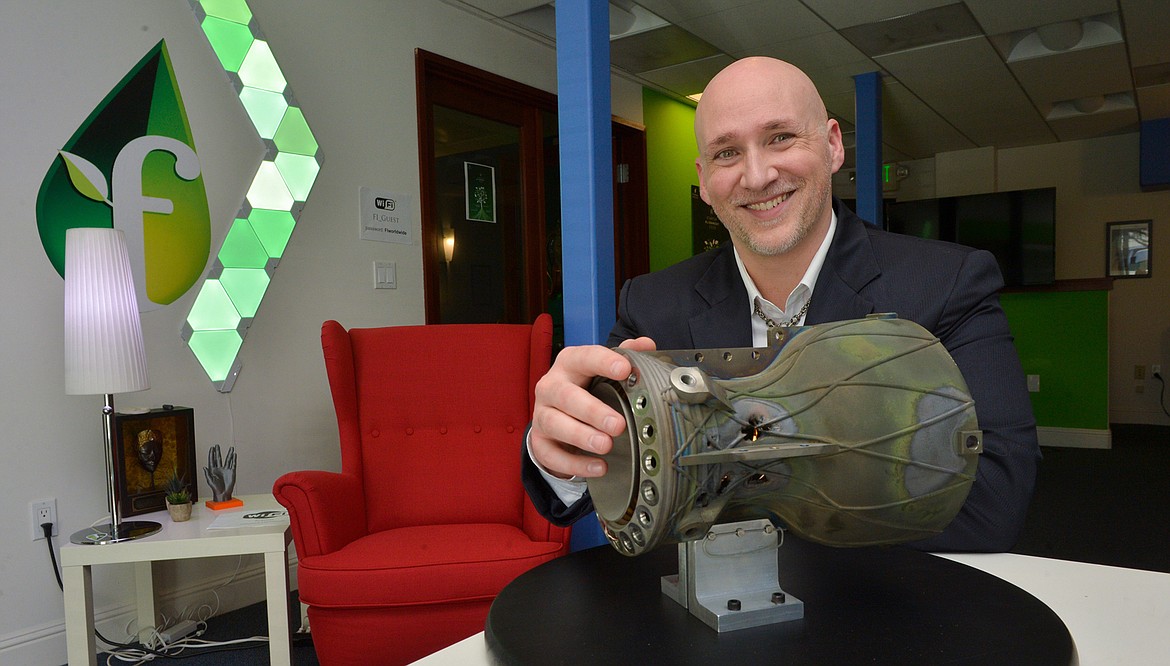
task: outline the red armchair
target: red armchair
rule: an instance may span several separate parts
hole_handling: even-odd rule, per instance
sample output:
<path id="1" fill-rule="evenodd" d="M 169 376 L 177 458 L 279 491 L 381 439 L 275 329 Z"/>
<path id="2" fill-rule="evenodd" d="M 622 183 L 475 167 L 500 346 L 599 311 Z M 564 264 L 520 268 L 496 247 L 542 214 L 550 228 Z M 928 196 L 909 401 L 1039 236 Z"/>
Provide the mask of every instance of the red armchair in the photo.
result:
<path id="1" fill-rule="evenodd" d="M 283 475 L 273 485 L 276 499 L 289 510 L 299 565 L 300 601 L 306 603 L 317 656 L 324 665 L 407 663 L 482 630 L 491 601 L 508 582 L 527 569 L 568 552 L 569 530 L 552 526 L 537 514 L 521 486 L 520 475 L 522 438 L 531 414 L 535 383 L 550 367 L 552 321 L 546 313 L 532 325 L 431 325 L 346 330 L 332 320 L 322 326 L 322 345 L 340 433 L 342 472 L 302 471 Z"/>

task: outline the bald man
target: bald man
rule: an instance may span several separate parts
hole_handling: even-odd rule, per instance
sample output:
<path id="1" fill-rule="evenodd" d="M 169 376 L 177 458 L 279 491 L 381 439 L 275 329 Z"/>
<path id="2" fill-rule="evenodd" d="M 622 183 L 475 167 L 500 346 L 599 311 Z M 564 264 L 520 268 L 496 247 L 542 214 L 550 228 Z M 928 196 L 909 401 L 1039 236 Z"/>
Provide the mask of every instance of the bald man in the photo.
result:
<path id="1" fill-rule="evenodd" d="M 997 295 L 1004 282 L 993 256 L 985 251 L 884 232 L 866 224 L 832 195 L 831 178 L 845 160 L 839 124 L 829 117 L 813 82 L 799 68 L 775 59 L 757 57 L 738 60 L 715 76 L 704 91 L 694 116 L 700 193 L 730 232 L 732 243 L 624 283 L 619 302 L 619 316 L 607 344 L 639 350 L 764 347 L 768 326 L 811 325 L 889 311 L 919 324 L 939 338 L 957 363 L 974 398 L 985 445 L 974 484 L 960 515 L 939 535 L 912 545 L 923 549 L 954 551 L 1005 551 L 1017 541 L 1032 494 L 1040 455 L 1024 376 Z M 586 388 L 594 376 L 624 380 L 632 370 L 626 358 L 602 345 L 565 348 L 538 385 L 523 474 L 526 489 L 540 512 L 556 524 L 567 525 L 593 510 L 584 479 L 606 474 L 605 462 L 589 454 L 606 454 L 625 427 L 625 418 L 592 396 Z"/>

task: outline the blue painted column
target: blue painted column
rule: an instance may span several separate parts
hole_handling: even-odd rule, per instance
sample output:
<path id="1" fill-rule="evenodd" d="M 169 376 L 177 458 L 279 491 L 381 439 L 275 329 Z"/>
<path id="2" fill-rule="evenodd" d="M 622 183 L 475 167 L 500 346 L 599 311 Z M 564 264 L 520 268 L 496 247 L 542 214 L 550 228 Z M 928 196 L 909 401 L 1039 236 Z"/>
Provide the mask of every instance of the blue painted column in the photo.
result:
<path id="1" fill-rule="evenodd" d="M 881 86 L 881 76 L 879 72 L 869 72 L 855 76 L 856 156 L 855 181 L 858 216 L 877 227 L 884 227 L 882 167 Z"/>
<path id="2" fill-rule="evenodd" d="M 565 332 L 567 345 L 603 344 L 614 322 L 613 192 L 612 187 L 611 110 L 609 59 L 608 3 L 593 0 L 563 0 L 556 3 L 559 138 L 560 156 L 562 251 Z"/>
<path id="3" fill-rule="evenodd" d="M 559 0 L 555 5 L 556 23 L 561 203 L 563 295 L 565 337 L 566 345 L 603 344 L 614 322 L 615 308 L 610 76 L 608 3 L 598 0 Z M 571 547 L 572 551 L 607 543 L 593 514 L 580 519 L 573 527 Z"/>

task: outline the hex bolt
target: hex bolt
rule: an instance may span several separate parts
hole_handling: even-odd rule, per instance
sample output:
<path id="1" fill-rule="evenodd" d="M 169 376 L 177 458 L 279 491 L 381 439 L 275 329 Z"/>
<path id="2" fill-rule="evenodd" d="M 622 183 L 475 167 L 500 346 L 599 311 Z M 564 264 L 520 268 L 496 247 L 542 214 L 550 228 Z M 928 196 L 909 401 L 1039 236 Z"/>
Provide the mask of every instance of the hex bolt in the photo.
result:
<path id="1" fill-rule="evenodd" d="M 731 611 L 737 611 L 741 610 L 741 604 L 740 600 L 736 599 L 729 599 L 727 603 L 727 609 Z"/>
<path id="2" fill-rule="evenodd" d="M 774 592 L 771 596 L 772 603 L 777 604 L 784 604 L 786 601 L 786 597 L 785 593 L 781 592 Z"/>

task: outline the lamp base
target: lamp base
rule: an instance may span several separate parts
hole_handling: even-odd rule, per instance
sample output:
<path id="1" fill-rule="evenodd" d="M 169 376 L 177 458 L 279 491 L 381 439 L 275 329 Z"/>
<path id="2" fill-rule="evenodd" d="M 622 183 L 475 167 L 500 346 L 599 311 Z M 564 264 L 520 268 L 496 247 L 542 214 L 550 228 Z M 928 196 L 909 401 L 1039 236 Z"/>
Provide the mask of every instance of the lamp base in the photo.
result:
<path id="1" fill-rule="evenodd" d="M 109 523 L 99 524 L 74 533 L 70 538 L 71 543 L 85 545 L 101 545 L 134 540 L 156 533 L 161 529 L 161 524 L 153 521 L 122 521 L 115 532 L 114 527 Z"/>

